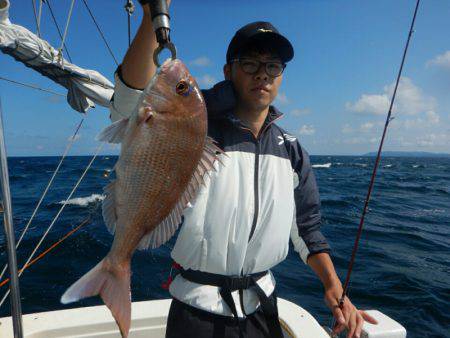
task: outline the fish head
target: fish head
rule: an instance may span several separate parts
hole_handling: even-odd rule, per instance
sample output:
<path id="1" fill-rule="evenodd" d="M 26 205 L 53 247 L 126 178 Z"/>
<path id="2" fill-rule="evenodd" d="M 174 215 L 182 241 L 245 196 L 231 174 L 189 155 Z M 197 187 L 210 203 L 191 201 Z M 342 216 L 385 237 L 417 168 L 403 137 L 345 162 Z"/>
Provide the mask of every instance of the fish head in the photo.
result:
<path id="1" fill-rule="evenodd" d="M 145 100 L 149 103 L 154 114 L 158 114 L 175 115 L 180 118 L 184 115 L 196 113 L 202 113 L 206 114 L 206 109 L 203 97 L 199 88 L 196 82 L 182 61 L 178 59 L 168 59 L 163 64 L 147 87 Z"/>

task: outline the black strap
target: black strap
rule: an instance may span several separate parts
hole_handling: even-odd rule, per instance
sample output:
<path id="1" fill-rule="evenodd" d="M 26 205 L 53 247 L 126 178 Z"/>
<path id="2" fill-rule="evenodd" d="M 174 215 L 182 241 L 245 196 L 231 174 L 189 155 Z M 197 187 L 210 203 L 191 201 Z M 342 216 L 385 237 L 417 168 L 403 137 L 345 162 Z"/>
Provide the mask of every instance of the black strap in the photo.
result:
<path id="1" fill-rule="evenodd" d="M 243 331 L 239 320 L 235 303 L 231 294 L 232 291 L 254 288 L 260 302 L 262 311 L 266 320 L 269 329 L 270 337 L 275 338 L 283 338 L 282 332 L 278 317 L 278 311 L 276 298 L 275 294 L 271 300 L 257 283 L 260 278 L 266 275 L 268 271 L 261 272 L 244 276 L 228 276 L 198 271 L 196 270 L 186 270 L 182 269 L 181 272 L 182 277 L 192 282 L 204 285 L 209 285 L 219 287 L 219 293 L 224 301 L 230 309 L 238 324 L 240 333 L 240 337 L 243 337 Z"/>

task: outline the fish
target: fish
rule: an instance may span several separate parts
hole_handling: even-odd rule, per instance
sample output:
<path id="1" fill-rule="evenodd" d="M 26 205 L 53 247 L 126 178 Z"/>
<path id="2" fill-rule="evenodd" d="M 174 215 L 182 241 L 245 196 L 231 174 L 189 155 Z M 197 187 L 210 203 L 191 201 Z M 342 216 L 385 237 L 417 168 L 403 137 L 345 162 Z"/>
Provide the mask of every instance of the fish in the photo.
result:
<path id="1" fill-rule="evenodd" d="M 219 165 L 219 156 L 224 153 L 207 134 L 207 115 L 205 101 L 197 84 L 182 61 L 178 59 L 168 59 L 158 70 L 144 90 L 136 107 L 131 116 L 115 122 L 103 130 L 98 136 L 97 140 L 121 144 L 120 156 L 114 167 L 117 178 L 104 187 L 105 196 L 102 206 L 103 219 L 109 231 L 115 236 L 109 252 L 98 264 L 65 291 L 61 298 L 63 304 L 74 302 L 84 298 L 99 295 L 110 310 L 120 330 L 122 337 L 127 337 L 130 329 L 131 321 L 131 312 L 130 267 L 132 255 L 136 249 L 155 249 L 170 239 L 180 224 L 183 211 L 189 203 L 193 202 L 207 175 Z"/>

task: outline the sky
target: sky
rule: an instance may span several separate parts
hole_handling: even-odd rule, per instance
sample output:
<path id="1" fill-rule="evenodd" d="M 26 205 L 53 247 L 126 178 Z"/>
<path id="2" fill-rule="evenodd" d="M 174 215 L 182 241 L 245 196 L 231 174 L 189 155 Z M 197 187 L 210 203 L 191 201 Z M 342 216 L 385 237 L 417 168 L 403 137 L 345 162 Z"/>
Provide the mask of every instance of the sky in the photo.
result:
<path id="1" fill-rule="evenodd" d="M 177 47 L 179 58 L 184 61 L 203 89 L 223 79 L 222 69 L 228 44 L 237 29 L 252 21 L 270 21 L 292 42 L 295 52 L 294 59 L 287 65 L 278 97 L 274 103 L 284 114 L 279 124 L 298 139 L 311 155 L 357 155 L 377 150 L 416 0 L 286 0 L 277 2 L 264 0 L 190 1 L 172 0 L 171 11 L 172 40 Z M 390 123 L 384 149 L 395 151 L 411 151 L 450 152 L 450 6 L 450 1 L 446 0 L 422 1 L 393 112 L 394 120 Z M 70 108 L 64 97 L 42 92 L 0 81 L 0 97 L 2 102 L 7 152 L 9 156 L 36 156 L 61 155 L 82 116 Z M 81 0 L 75 2 L 66 41 L 72 60 L 80 67 L 97 70 L 111 80 L 116 66 L 101 39 Z M 126 13 L 123 8 L 126 1 L 86 0 L 97 20 L 116 57 L 121 61 L 128 46 Z M 95 136 L 110 123 L 108 108 L 97 107 L 88 112 L 79 135 L 69 155 L 88 155 L 93 153 L 98 145 Z M 0 54 L 0 76 L 64 93 L 64 89 L 4 54 Z M 35 32 L 36 28 L 31 1 L 13 1 L 10 11 L 11 21 Z M 55 47 L 59 47 L 60 41 L 47 7 L 44 6 L 41 29 L 43 37 Z M 65 27 L 71 0 L 53 0 L 51 3 L 60 26 Z M 142 12 L 136 0 L 136 10 L 132 18 L 132 33 L 136 31 L 141 19 Z M 108 145 L 101 151 L 105 154 L 118 154 L 118 147 Z"/>

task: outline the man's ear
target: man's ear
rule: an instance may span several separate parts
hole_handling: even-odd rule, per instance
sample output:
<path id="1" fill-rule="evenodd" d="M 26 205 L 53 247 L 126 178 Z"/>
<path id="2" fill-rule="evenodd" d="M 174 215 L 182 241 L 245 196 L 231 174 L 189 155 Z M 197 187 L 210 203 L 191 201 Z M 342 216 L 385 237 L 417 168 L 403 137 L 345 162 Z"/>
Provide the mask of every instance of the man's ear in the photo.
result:
<path id="1" fill-rule="evenodd" d="M 231 65 L 229 64 L 225 64 L 223 67 L 223 71 L 225 80 L 231 80 Z"/>

